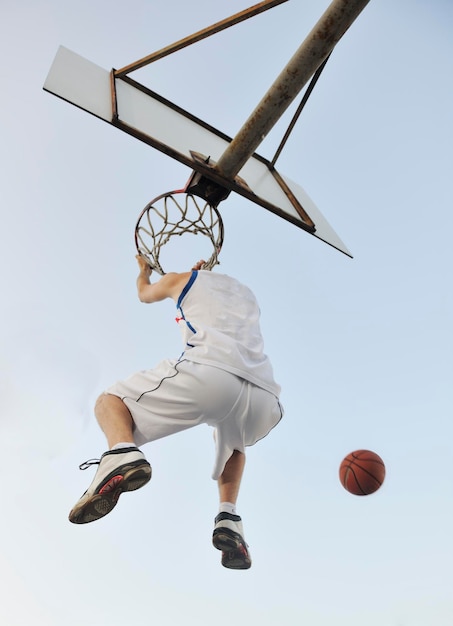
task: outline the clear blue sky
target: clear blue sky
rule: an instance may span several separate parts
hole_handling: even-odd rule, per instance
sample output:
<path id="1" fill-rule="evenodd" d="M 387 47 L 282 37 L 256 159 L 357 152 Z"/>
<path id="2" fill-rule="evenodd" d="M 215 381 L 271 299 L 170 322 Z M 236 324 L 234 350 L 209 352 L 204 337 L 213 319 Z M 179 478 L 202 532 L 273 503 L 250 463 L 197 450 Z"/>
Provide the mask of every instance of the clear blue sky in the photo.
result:
<path id="1" fill-rule="evenodd" d="M 102 454 L 106 446 L 91 414 L 96 395 L 115 380 L 181 351 L 172 302 L 146 307 L 136 299 L 133 231 L 138 214 L 152 197 L 185 184 L 190 170 L 106 124 L 41 90 L 59 44 L 105 68 L 120 67 L 253 4 L 237 0 L 90 2 L 86 0 L 1 0 L 0 38 L 2 91 L 0 156 L 2 301 L 0 335 L 0 425 L 3 473 L 0 554 L 1 589 L 0 622 L 6 626 L 197 624 L 348 626 L 449 626 L 453 623 L 452 574 L 453 546 L 452 297 L 453 5 L 446 0 L 372 0 L 336 48 L 279 161 L 279 170 L 303 186 L 352 252 L 352 260 L 260 208 L 234 195 L 220 206 L 227 231 L 220 269 L 247 282 L 259 298 L 267 353 L 271 355 L 286 411 L 285 419 L 268 438 L 250 450 L 239 506 L 254 563 L 250 572 L 225 571 L 210 540 L 217 503 L 216 485 L 210 477 L 214 449 L 208 427 L 149 445 L 145 450 L 155 472 L 149 487 L 123 497 L 114 513 L 95 524 L 75 528 L 66 519 L 69 510 L 91 481 L 93 471 L 79 472 L 78 463 Z M 230 135 L 235 134 L 323 12 L 329 2 L 294 0 L 138 72 L 135 78 Z M 341 457 L 358 447 L 376 450 L 387 464 L 387 479 L 381 491 L 364 499 L 347 494 L 337 479 Z M 292 111 L 257 150 L 271 159 Z"/>

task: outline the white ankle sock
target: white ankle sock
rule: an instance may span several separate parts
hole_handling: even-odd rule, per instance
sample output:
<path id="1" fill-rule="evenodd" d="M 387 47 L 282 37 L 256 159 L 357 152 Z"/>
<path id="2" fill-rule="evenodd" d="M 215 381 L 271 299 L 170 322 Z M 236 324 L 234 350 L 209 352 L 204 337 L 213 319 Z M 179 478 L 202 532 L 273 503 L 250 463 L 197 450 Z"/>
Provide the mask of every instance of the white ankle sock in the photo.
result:
<path id="1" fill-rule="evenodd" d="M 110 449 L 112 450 L 116 450 L 116 449 L 132 447 L 136 447 L 135 443 L 125 442 L 119 442 Z"/>
<path id="2" fill-rule="evenodd" d="M 219 506 L 219 513 L 224 512 L 231 513 L 229 514 L 237 515 L 236 509 L 236 505 L 232 503 L 228 502 L 221 502 Z"/>

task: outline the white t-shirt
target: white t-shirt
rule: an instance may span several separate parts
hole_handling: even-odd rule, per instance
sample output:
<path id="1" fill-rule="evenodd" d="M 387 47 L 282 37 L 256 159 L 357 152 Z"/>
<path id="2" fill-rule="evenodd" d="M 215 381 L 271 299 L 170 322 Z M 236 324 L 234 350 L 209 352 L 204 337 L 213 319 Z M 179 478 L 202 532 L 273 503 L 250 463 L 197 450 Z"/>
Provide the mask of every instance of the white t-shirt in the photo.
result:
<path id="1" fill-rule="evenodd" d="M 263 340 L 259 324 L 260 312 L 256 299 L 250 289 L 235 279 L 228 276 L 207 271 L 193 271 L 177 302 L 178 315 L 177 320 L 182 332 L 185 349 L 181 358 L 217 367 L 234 374 L 256 385 L 269 391 L 278 397 L 280 393 L 280 387 L 274 380 L 271 363 L 263 351 Z"/>

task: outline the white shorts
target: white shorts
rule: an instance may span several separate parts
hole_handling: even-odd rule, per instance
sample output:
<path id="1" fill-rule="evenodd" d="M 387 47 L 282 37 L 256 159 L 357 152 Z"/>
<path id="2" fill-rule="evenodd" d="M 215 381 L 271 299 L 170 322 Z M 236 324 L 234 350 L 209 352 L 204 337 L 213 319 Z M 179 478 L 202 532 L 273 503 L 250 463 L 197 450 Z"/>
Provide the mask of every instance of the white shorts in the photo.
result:
<path id="1" fill-rule="evenodd" d="M 204 423 L 215 428 L 216 457 L 212 478 L 217 480 L 234 450 L 245 452 L 245 447 L 253 445 L 268 434 L 283 416 L 283 410 L 277 398 L 269 392 L 222 369 L 185 360 L 164 360 L 155 369 L 139 372 L 107 389 L 106 393 L 120 397 L 130 411 L 134 424 L 134 440 L 138 446 Z"/>

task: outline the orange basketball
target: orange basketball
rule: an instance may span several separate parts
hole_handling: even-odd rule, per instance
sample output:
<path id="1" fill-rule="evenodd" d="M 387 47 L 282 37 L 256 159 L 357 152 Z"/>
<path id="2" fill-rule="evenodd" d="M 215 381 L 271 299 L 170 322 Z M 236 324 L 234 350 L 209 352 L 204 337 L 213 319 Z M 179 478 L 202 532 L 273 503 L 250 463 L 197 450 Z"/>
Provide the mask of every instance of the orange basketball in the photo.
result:
<path id="1" fill-rule="evenodd" d="M 386 471 L 384 463 L 380 456 L 373 452 L 368 450 L 357 450 L 347 455 L 341 463 L 339 470 L 340 481 L 344 488 L 352 494 L 361 496 L 372 494 L 380 488 L 384 480 Z"/>

